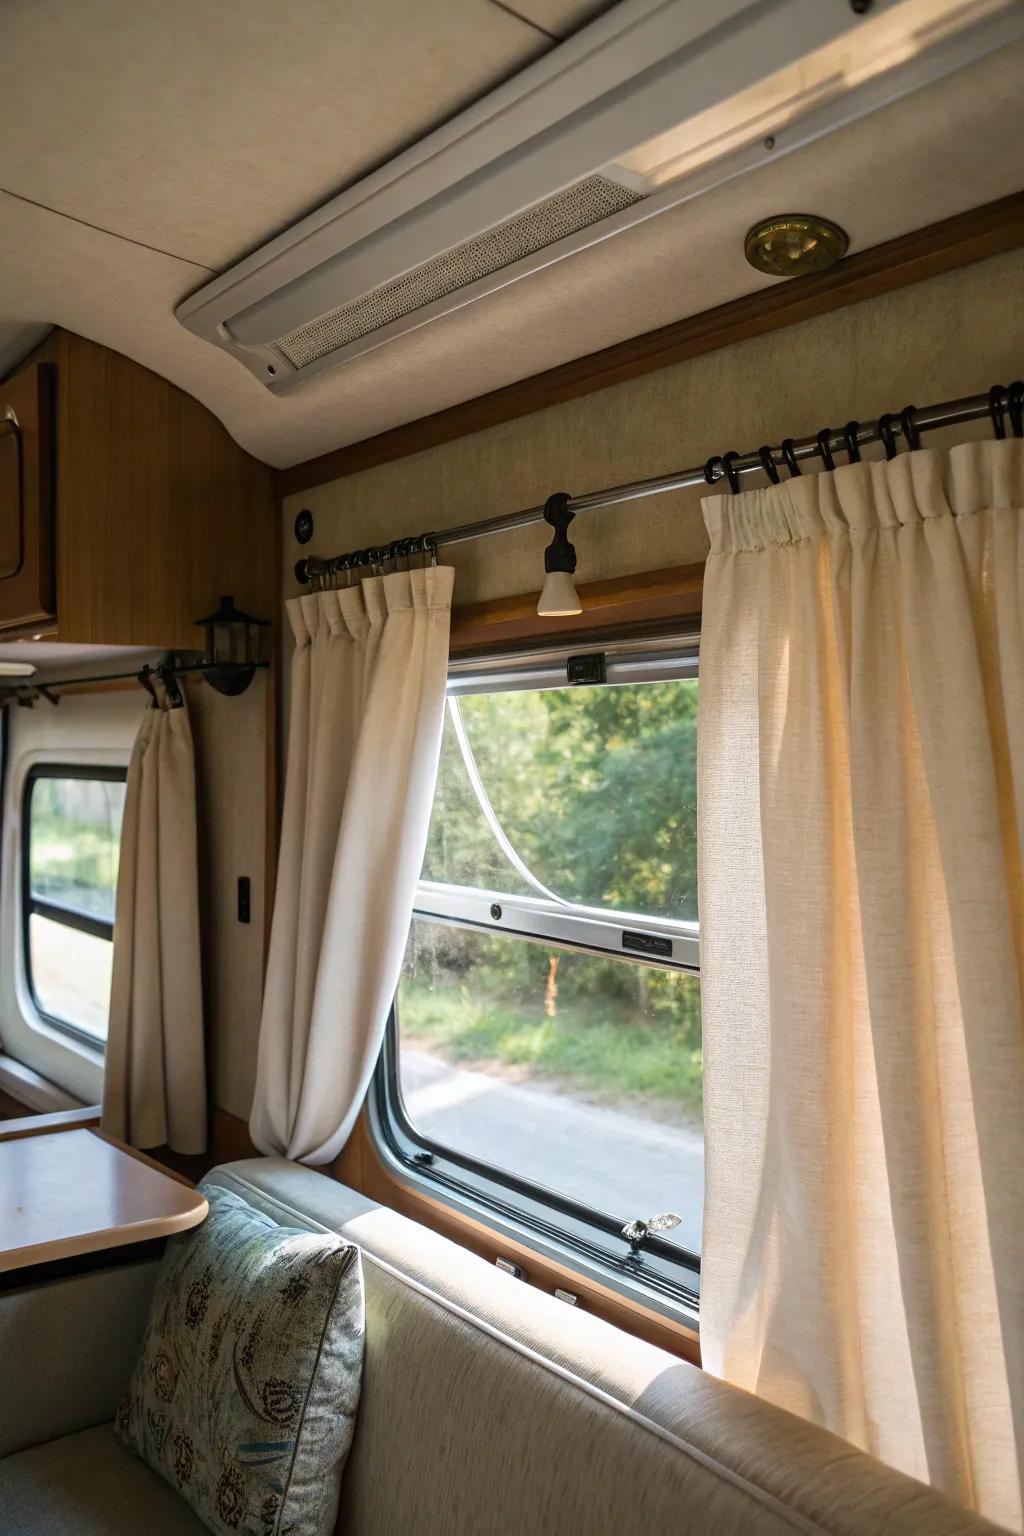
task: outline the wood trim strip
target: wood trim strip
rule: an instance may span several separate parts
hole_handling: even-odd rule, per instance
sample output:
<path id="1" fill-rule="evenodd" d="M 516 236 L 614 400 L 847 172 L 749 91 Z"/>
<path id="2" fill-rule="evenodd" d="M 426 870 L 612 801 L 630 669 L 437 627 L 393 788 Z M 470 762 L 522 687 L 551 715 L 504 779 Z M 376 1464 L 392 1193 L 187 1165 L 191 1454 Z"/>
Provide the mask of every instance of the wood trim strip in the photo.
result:
<path id="1" fill-rule="evenodd" d="M 1024 191 L 955 216 L 848 257 L 827 272 L 787 281 L 630 339 L 407 424 L 276 472 L 277 493 L 283 498 L 703 354 L 812 318 L 1024 245 Z"/>
<path id="2" fill-rule="evenodd" d="M 526 1283 L 551 1294 L 557 1286 L 578 1295 L 578 1307 L 639 1338 L 693 1364 L 700 1365 L 699 1338 L 695 1329 L 664 1316 L 521 1243 L 497 1235 L 489 1226 L 397 1181 L 379 1159 L 363 1110 L 349 1140 L 336 1162 L 323 1170 L 347 1186 L 450 1239 L 493 1264 L 497 1257 L 506 1257 L 521 1265 Z"/>
<path id="3" fill-rule="evenodd" d="M 623 629 L 697 618 L 701 611 L 704 564 L 693 564 L 581 584 L 578 588 L 584 614 L 568 618 L 540 617 L 536 612 L 538 592 L 453 609 L 450 644 L 451 656 L 460 658 L 500 649 L 515 643 L 557 640 L 566 635 L 574 641 L 585 641 L 612 628 Z"/>
<path id="4" fill-rule="evenodd" d="M 77 1129 L 98 1127 L 100 1120 L 100 1107 L 96 1105 L 78 1109 L 36 1114 L 29 1113 L 22 1117 L 0 1121 L 0 1142 L 43 1134 L 50 1134 Z"/>

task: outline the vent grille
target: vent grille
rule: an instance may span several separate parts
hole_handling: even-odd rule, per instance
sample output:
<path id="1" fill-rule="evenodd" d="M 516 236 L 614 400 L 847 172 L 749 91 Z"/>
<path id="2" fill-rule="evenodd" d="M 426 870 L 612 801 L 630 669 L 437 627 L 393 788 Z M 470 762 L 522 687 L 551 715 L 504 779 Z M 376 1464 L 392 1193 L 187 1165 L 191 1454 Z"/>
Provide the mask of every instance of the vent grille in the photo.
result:
<path id="1" fill-rule="evenodd" d="M 547 247 L 636 203 L 644 196 L 602 176 L 593 175 L 475 238 L 466 242 L 281 338 L 276 347 L 297 370 L 387 325 Z"/>

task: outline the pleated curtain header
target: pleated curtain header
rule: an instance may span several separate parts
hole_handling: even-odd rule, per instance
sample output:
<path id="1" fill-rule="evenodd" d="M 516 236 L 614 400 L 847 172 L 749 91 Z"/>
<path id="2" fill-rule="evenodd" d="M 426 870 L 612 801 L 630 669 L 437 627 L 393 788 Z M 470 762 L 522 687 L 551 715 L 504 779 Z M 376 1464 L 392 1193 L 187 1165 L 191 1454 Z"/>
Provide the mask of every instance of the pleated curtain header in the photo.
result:
<path id="1" fill-rule="evenodd" d="M 894 460 L 840 466 L 833 472 L 802 475 L 773 486 L 704 498 L 702 504 L 713 555 L 758 550 L 774 545 L 792 544 L 810 538 L 911 526 L 941 518 L 971 516 L 979 510 L 1019 508 L 1024 502 L 1024 441 L 963 443 L 947 453 L 937 450 L 917 450 L 901 454 Z"/>
<path id="2" fill-rule="evenodd" d="M 454 568 L 440 566 L 390 573 L 381 578 L 365 578 L 351 588 L 310 593 L 288 600 L 286 608 L 297 647 L 311 644 L 323 624 L 333 635 L 341 637 L 347 631 L 352 640 L 362 640 L 374 624 L 382 624 L 389 614 L 416 609 L 436 610 L 448 615 L 451 605 L 454 576 Z"/>

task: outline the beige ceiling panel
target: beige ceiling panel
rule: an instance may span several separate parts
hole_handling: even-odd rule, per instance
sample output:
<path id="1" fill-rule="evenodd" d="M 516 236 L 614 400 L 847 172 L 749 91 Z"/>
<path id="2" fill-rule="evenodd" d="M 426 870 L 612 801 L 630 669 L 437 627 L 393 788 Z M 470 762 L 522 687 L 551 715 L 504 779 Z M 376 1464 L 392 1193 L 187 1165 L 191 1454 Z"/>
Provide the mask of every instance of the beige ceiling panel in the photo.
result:
<path id="1" fill-rule="evenodd" d="M 296 6 L 264 0 L 5 0 L 0 55 L 0 186 L 101 227 L 220 270 L 423 135 L 552 45 L 536 28 L 485 0 L 305 0 Z"/>
<path id="2" fill-rule="evenodd" d="M 143 362 L 204 401 L 245 447 L 271 464 L 290 464 L 462 401 L 559 363 L 771 284 L 747 267 L 742 256 L 743 233 L 756 218 L 793 207 L 834 217 L 849 230 L 855 251 L 1024 188 L 1024 102 L 1018 89 L 1024 66 L 1024 44 L 799 152 L 517 285 L 276 398 L 227 355 L 190 335 L 173 319 L 173 305 L 202 279 L 198 270 L 8 198 L 0 198 L 0 321 L 51 321 L 81 332 Z"/>
<path id="3" fill-rule="evenodd" d="M 507 8 L 551 34 L 560 38 L 567 37 L 596 17 L 613 8 L 617 0 L 509 0 Z M 504 4 L 504 0 L 494 0 L 494 3 Z"/>

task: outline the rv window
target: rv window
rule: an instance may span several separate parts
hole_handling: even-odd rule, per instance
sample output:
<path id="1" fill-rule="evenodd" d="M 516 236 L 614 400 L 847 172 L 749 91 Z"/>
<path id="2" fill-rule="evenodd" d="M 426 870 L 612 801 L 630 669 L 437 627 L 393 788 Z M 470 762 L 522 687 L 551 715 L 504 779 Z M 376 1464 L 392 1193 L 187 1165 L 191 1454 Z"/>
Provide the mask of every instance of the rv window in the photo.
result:
<path id="1" fill-rule="evenodd" d="M 488 1209 L 609 1267 L 622 1283 L 642 1283 L 676 1299 L 694 1300 L 702 1213 L 701 1046 L 696 888 L 696 647 L 676 640 L 598 654 L 571 669 L 595 680 L 570 687 L 567 654 L 453 669 L 427 852 L 387 1049 L 378 1076 L 375 1118 L 389 1151 L 415 1179 L 446 1189 L 455 1202 Z M 638 1259 L 620 1233 L 627 1223 L 670 1211 L 680 1224 L 645 1238 Z"/>
<path id="2" fill-rule="evenodd" d="M 108 1020 L 116 882 L 125 791 L 125 770 L 61 765 L 35 766 L 27 778 L 24 803 L 23 892 L 25 972 L 34 1005 L 45 1021 L 95 1045 L 105 1042 Z"/>

